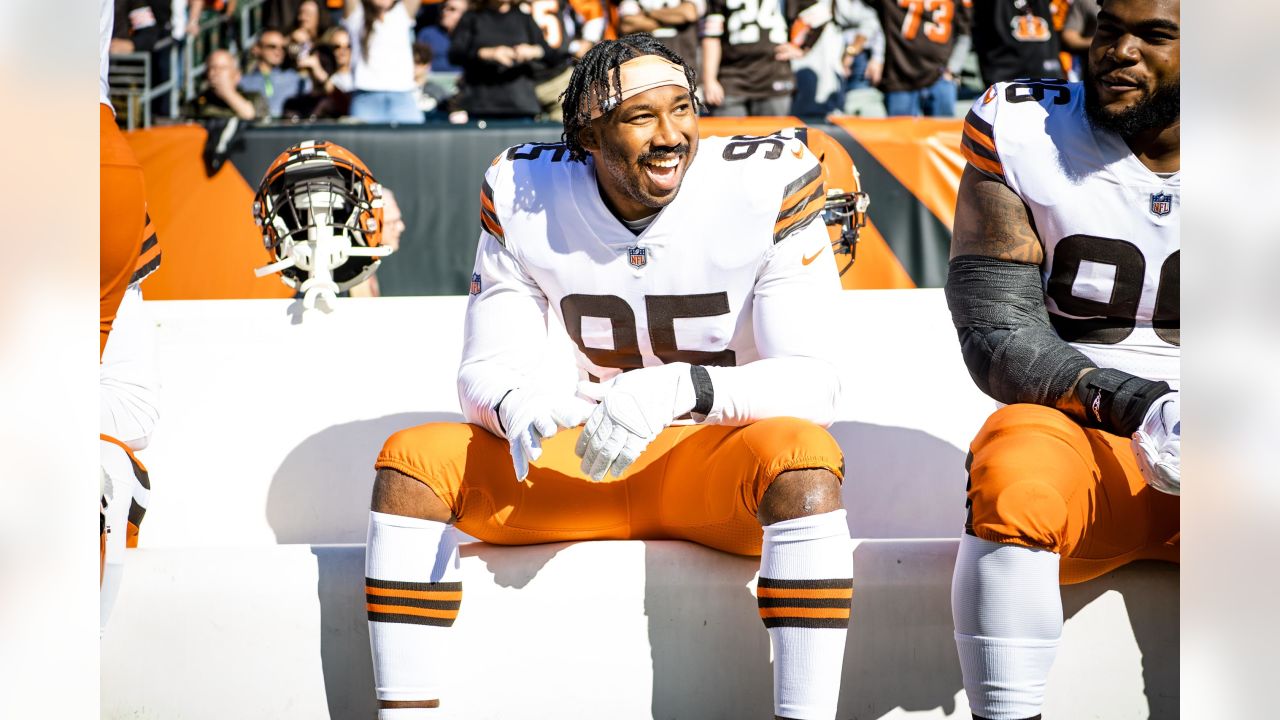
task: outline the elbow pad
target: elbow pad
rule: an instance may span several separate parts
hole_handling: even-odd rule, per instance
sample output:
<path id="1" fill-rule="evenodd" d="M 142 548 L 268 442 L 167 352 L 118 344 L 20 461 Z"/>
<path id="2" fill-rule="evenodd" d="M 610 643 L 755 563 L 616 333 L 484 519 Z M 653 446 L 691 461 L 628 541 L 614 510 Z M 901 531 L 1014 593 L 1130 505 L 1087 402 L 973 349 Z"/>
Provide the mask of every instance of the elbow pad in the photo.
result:
<path id="1" fill-rule="evenodd" d="M 951 260 L 945 291 L 948 307 L 958 334 L 964 361 L 973 380 L 984 393 L 1003 403 L 1029 403 L 1052 406 L 1074 386 L 1081 372 L 1096 367 L 1092 361 L 1059 337 L 1051 325 L 1045 305 L 1039 270 L 1036 266 L 981 256 L 961 256 Z"/>

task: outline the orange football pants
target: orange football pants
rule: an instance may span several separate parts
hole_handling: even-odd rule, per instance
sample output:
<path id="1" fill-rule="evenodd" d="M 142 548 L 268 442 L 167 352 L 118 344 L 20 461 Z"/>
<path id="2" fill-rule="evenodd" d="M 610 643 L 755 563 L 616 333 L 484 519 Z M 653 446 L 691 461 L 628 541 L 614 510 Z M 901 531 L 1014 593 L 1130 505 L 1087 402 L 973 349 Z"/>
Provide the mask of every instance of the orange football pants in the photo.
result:
<path id="1" fill-rule="evenodd" d="M 1061 554 L 1060 579 L 1064 585 L 1090 580 L 1137 559 L 1179 560 L 1180 499 L 1149 487 L 1142 478 L 1128 438 L 1083 427 L 1055 408 L 1017 403 L 1000 409 L 990 416 L 971 445 L 970 484 L 970 528 L 976 536 L 986 540 L 1048 550 Z"/>
<path id="2" fill-rule="evenodd" d="M 143 172 L 131 149 L 116 124 L 113 113 L 107 105 L 100 105 L 100 358 L 120 304 L 134 272 L 143 245 L 146 217 L 145 192 Z"/>
<path id="3" fill-rule="evenodd" d="M 664 429 L 622 476 L 595 483 L 582 473 L 574 448 L 582 428 L 561 431 L 543 443 L 543 454 L 531 466 L 526 482 L 516 482 L 508 442 L 473 424 L 431 423 L 400 431 L 387 441 L 374 466 L 398 470 L 426 484 L 452 509 L 460 530 L 492 544 L 522 544 L 605 539 L 682 539 L 740 555 L 760 555 L 763 534 L 756 514 L 764 493 L 781 472 L 802 469 L 827 469 L 843 480 L 843 457 L 837 442 L 819 425 L 793 418 L 774 418 L 743 427 L 679 425 Z"/>

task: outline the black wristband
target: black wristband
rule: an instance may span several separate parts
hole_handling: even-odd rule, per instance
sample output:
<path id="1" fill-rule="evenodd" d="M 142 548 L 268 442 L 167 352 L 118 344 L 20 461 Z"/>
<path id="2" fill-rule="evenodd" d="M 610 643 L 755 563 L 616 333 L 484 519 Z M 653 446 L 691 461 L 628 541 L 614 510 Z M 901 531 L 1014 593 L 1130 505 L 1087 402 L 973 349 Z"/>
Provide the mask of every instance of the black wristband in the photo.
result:
<path id="1" fill-rule="evenodd" d="M 695 392 L 695 405 L 691 411 L 705 416 L 711 412 L 714 402 L 714 389 L 708 372 L 704 367 L 697 365 L 690 365 L 690 374 Z"/>
<path id="2" fill-rule="evenodd" d="M 1086 373 L 1077 384 L 1076 393 L 1083 405 L 1087 424 L 1127 438 L 1137 430 L 1151 405 L 1160 397 L 1172 391 L 1166 382 L 1149 380 L 1110 368 L 1101 368 Z"/>
<path id="3" fill-rule="evenodd" d="M 500 428 L 505 436 L 507 431 L 502 422 L 500 411 L 501 404 L 510 394 L 516 388 L 512 388 L 505 392 L 498 402 L 494 407 L 494 413 Z"/>

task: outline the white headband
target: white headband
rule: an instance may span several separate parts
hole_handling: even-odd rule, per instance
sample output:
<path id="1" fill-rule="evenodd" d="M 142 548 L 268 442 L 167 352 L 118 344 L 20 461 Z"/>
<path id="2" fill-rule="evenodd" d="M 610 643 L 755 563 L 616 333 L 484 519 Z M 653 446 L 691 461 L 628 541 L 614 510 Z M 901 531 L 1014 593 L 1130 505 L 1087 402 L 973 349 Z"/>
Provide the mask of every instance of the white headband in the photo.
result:
<path id="1" fill-rule="evenodd" d="M 619 65 L 621 95 L 615 95 L 610 87 L 610 96 L 601 103 L 593 103 L 591 116 L 593 120 L 611 111 L 629 98 L 652 89 L 666 85 L 674 85 L 689 89 L 689 83 L 682 67 L 660 56 L 650 54 L 638 56 Z"/>

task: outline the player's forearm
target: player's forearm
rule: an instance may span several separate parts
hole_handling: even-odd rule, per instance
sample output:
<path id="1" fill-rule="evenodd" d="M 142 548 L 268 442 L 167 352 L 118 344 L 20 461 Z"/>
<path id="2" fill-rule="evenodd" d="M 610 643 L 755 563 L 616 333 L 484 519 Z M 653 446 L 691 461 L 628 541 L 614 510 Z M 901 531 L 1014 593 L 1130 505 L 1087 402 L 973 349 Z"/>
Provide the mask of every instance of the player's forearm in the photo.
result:
<path id="1" fill-rule="evenodd" d="M 945 294 L 959 338 L 963 358 L 973 380 L 983 392 L 1002 403 L 1033 403 L 1057 408 L 1083 424 L 1126 436 L 1135 430 L 1151 404 L 1171 390 L 1167 383 L 1146 379 L 1113 368 L 1102 368 L 1060 337 L 1051 324 L 1045 305 L 1038 267 L 984 256 L 962 256 L 951 259 Z"/>
<path id="2" fill-rule="evenodd" d="M 711 383 L 712 402 L 705 422 L 737 426 L 768 418 L 786 416 L 801 418 L 826 426 L 835 421 L 841 386 L 836 367 L 826 359 L 796 356 L 763 359 L 735 367 L 705 367 Z"/>
<path id="3" fill-rule="evenodd" d="M 505 437 L 497 416 L 497 407 L 505 395 L 513 389 L 526 382 L 524 377 L 514 374 L 509 368 L 497 367 L 492 363 L 481 363 L 462 364 L 459 370 L 457 385 L 459 401 L 465 421 L 482 426 L 499 437 Z"/>

